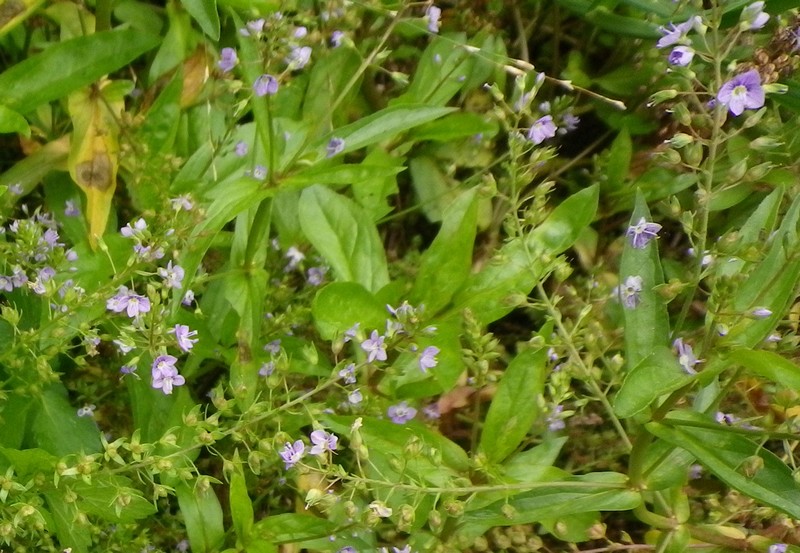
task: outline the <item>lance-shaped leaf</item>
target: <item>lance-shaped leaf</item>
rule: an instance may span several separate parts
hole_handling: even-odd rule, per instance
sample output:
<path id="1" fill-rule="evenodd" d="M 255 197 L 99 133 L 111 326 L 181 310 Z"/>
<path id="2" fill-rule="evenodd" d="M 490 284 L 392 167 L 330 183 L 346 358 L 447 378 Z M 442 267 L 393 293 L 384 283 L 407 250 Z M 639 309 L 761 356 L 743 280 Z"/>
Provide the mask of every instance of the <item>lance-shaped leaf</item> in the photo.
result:
<path id="1" fill-rule="evenodd" d="M 700 462 L 725 483 L 752 498 L 784 512 L 795 518 L 800 518 L 800 486 L 793 477 L 791 469 L 774 454 L 762 446 L 762 440 L 754 441 L 745 436 L 715 422 L 710 417 L 694 412 L 681 411 L 671 413 L 663 423 L 652 422 L 647 424 L 647 429 L 655 435 L 692 453 Z"/>
<path id="2" fill-rule="evenodd" d="M 626 236 L 622 257 L 620 272 L 620 298 L 624 311 L 624 333 L 627 364 L 629 368 L 635 367 L 654 352 L 657 346 L 666 346 L 669 341 L 669 323 L 666 307 L 661 297 L 654 291 L 654 287 L 663 283 L 663 275 L 658 253 L 657 240 L 646 242 L 643 247 L 634 247 L 633 238 Z M 647 222 L 653 222 L 642 192 L 637 192 L 636 202 L 630 222 L 631 227 L 635 226 L 643 219 Z M 625 290 L 630 278 L 637 278 L 641 289 L 631 297 L 625 295 L 632 292 Z M 637 246 L 642 246 L 643 241 L 637 241 Z M 654 379 L 653 384 L 657 383 L 659 379 Z"/>
<path id="3" fill-rule="evenodd" d="M 87 218 L 89 225 L 89 243 L 95 248 L 97 239 L 102 236 L 106 226 L 115 189 L 118 166 L 118 121 L 124 107 L 124 102 L 116 87 L 107 86 L 111 83 L 107 81 L 101 85 L 77 92 L 70 96 L 68 105 L 73 124 L 73 132 L 68 164 L 71 177 L 87 196 Z"/>

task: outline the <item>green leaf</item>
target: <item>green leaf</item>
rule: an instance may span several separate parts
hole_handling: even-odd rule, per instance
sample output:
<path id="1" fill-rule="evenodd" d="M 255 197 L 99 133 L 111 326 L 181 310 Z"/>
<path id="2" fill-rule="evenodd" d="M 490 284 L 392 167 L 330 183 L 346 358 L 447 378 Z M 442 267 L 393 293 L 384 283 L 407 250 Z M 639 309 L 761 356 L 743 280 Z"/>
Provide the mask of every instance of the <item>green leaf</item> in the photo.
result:
<path id="1" fill-rule="evenodd" d="M 373 293 L 377 291 L 389 282 L 387 266 L 383 246 L 374 224 L 364 212 L 350 200 L 322 186 L 313 186 L 303 191 L 299 208 L 299 216 L 302 229 L 307 238 L 332 266 L 338 280 L 343 281 L 357 282 Z"/>
<path id="2" fill-rule="evenodd" d="M 354 282 L 334 282 L 323 287 L 317 294 L 312 303 L 312 315 L 322 338 L 330 340 L 343 335 L 345 331 L 351 328 L 358 322 L 363 330 L 382 328 L 387 318 L 387 311 L 384 305 L 372 294 L 361 285 Z"/>
<path id="3" fill-rule="evenodd" d="M 308 515 L 291 513 L 285 513 L 266 517 L 258 521 L 253 528 L 253 533 L 276 544 L 299 542 L 329 536 L 336 533 L 337 525 L 329 520 Z"/>
<path id="4" fill-rule="evenodd" d="M 41 104 L 64 97 L 75 90 L 93 83 L 102 77 L 119 69 L 159 44 L 159 38 L 133 29 L 100 32 L 54 44 L 41 53 L 28 58 L 0 74 L 0 104 L 22 114 L 28 113 Z"/>
<path id="5" fill-rule="evenodd" d="M 88 553 L 93 541 L 91 528 L 87 525 L 79 525 L 74 523 L 79 513 L 76 503 L 72 498 L 68 503 L 65 497 L 65 490 L 49 491 L 44 495 L 53 518 L 55 532 L 61 543 L 68 544 L 72 549 L 72 553 Z"/>
<path id="6" fill-rule="evenodd" d="M 243 211 L 250 208 L 266 198 L 274 194 L 274 190 L 262 188 L 262 183 L 251 178 L 232 179 L 217 186 L 209 194 L 213 201 L 206 211 L 206 217 L 194 230 L 189 241 L 190 246 L 185 249 L 181 257 L 180 264 L 184 269 L 187 277 L 184 281 L 185 288 L 191 287 L 190 275 L 194 275 L 203 257 L 216 236 L 225 224 Z M 172 310 L 174 314 L 180 307 L 182 297 L 178 294 L 173 295 Z"/>
<path id="7" fill-rule="evenodd" d="M 686 373 L 679 364 L 677 358 L 667 346 L 654 346 L 653 353 L 628 372 L 619 391 L 614 399 L 614 410 L 620 418 L 626 418 L 631 417 L 643 411 L 661 396 L 676 390 L 692 381 L 694 377 Z"/>
<path id="8" fill-rule="evenodd" d="M 487 120 L 484 116 L 474 113 L 457 112 L 446 116 L 436 121 L 421 126 L 411 131 L 410 136 L 416 141 L 431 140 L 443 142 L 448 142 L 466 138 L 472 138 L 480 134 L 491 136 L 497 133 L 498 128 L 495 122 Z"/>
<path id="9" fill-rule="evenodd" d="M 605 170 L 605 181 L 603 184 L 604 191 L 616 191 L 622 189 L 625 185 L 632 157 L 633 147 L 630 135 L 626 127 L 617 135 L 608 151 L 608 157 Z"/>
<path id="10" fill-rule="evenodd" d="M 466 44 L 466 35 L 462 33 L 452 33 L 445 36 L 435 36 L 420 58 L 414 72 L 412 80 L 405 93 L 391 102 L 392 106 L 415 104 L 435 105 L 444 106 L 465 86 L 466 76 L 470 74 L 475 63 L 475 57 L 459 46 Z"/>
<path id="11" fill-rule="evenodd" d="M 648 447 L 644 457 L 643 466 L 644 481 L 648 490 L 654 491 L 682 486 L 686 482 L 689 469 L 695 460 L 695 456 L 683 448 L 676 448 L 673 444 L 659 439 L 652 442 Z"/>
<path id="12" fill-rule="evenodd" d="M 18 449 L 22 446 L 28 424 L 29 414 L 33 405 L 29 398 L 19 394 L 14 393 L 10 393 L 6 399 L 0 404 L 1 408 L 0 413 L 0 445 L 10 448 Z M 10 339 L 13 340 L 13 333 Z"/>
<path id="13" fill-rule="evenodd" d="M 246 481 L 240 465 L 231 474 L 229 490 L 229 497 L 232 521 L 237 536 L 242 543 L 248 543 L 252 532 L 254 521 L 254 514 L 252 502 L 249 496 Z"/>
<path id="14" fill-rule="evenodd" d="M 642 291 L 638 294 L 639 302 L 635 308 L 628 308 L 623 305 L 626 360 L 629 368 L 636 367 L 660 346 L 668 344 L 670 331 L 667 311 L 663 299 L 653 289 L 664 282 L 658 251 L 658 240 L 651 240 L 644 248 L 638 249 L 633 247 L 630 238 L 626 237 L 622 257 L 620 271 L 620 290 L 624 287 L 628 277 L 639 276 L 642 282 Z M 629 225 L 636 225 L 642 217 L 648 221 L 652 220 L 643 194 L 637 191 L 636 203 Z"/>
<path id="15" fill-rule="evenodd" d="M 59 457 L 39 448 L 21 450 L 4 447 L 0 447 L 0 456 L 4 457 L 7 462 L 4 466 L 14 466 L 15 473 L 21 477 L 31 476 L 38 472 L 47 473 L 52 472 Z"/>
<path id="16" fill-rule="evenodd" d="M 514 238 L 501 248 L 495 258 L 480 272 L 469 277 L 454 297 L 454 312 L 459 313 L 466 308 L 471 309 L 481 324 L 488 324 L 507 314 L 516 306 L 515 296 L 522 294 L 527 295 L 540 279 L 544 278 L 550 266 L 543 258 L 552 257 L 564 251 L 575 242 L 583 229 L 593 221 L 597 207 L 599 188 L 594 185 L 571 196 L 557 206 L 544 222 L 524 237 Z"/>
<path id="17" fill-rule="evenodd" d="M 391 106 L 362 118 L 351 124 L 336 129 L 328 136 L 316 144 L 312 149 L 318 152 L 320 157 L 324 157 L 327 144 L 332 137 L 344 138 L 345 144 L 344 149 L 339 155 L 345 154 L 382 141 L 394 138 L 399 134 L 415 127 L 434 120 L 453 112 L 456 108 L 438 107 L 433 107 L 422 105 Z"/>
<path id="18" fill-rule="evenodd" d="M 441 227 L 436 237 L 429 248 L 422 255 L 417 275 L 410 296 L 411 300 L 415 305 L 424 304 L 429 313 L 436 313 L 449 303 L 454 293 L 463 283 L 470 274 L 472 263 L 472 253 L 476 234 L 478 207 L 475 188 L 462 193 L 445 211 Z"/>
<path id="19" fill-rule="evenodd" d="M 94 453 L 100 451 L 100 441 L 99 432 L 94 422 L 88 419 L 78 417 L 75 408 L 67 401 L 66 390 L 61 384 L 54 384 L 44 390 L 41 396 L 33 402 L 33 421 L 32 426 L 33 440 L 37 446 L 55 455 L 62 456 L 74 453 Z"/>
<path id="20" fill-rule="evenodd" d="M 748 277 L 736 288 L 731 305 L 733 313 L 746 314 L 759 307 L 764 307 L 772 311 L 772 315 L 765 318 L 756 318 L 742 317 L 739 322 L 731 327 L 729 332 L 722 340 L 723 344 L 752 348 L 764 339 L 783 317 L 796 295 L 796 291 L 800 278 L 800 260 L 797 255 L 800 244 L 797 227 L 800 216 L 800 197 L 796 197 L 785 215 L 778 230 L 768 238 L 769 248 L 765 257 L 748 273 Z"/>
<path id="21" fill-rule="evenodd" d="M 17 112 L 3 105 L 0 105 L 0 133 L 16 133 L 21 134 L 26 137 L 30 137 L 30 128 L 25 118 Z"/>
<path id="22" fill-rule="evenodd" d="M 91 484 L 80 480 L 70 483 L 70 487 L 78 495 L 78 506 L 83 511 L 111 522 L 119 522 L 124 523 L 148 517 L 156 512 L 156 507 L 137 490 L 130 487 L 131 482 L 128 478 L 104 474 L 99 474 L 92 477 Z M 117 500 L 120 496 L 126 504 L 122 506 L 117 506 Z"/>
<path id="23" fill-rule="evenodd" d="M 421 155 L 409 159 L 409 170 L 414 190 L 419 201 L 420 208 L 429 221 L 438 222 L 442 220 L 445 208 L 454 202 L 458 193 L 455 183 L 445 174 L 436 158 L 428 155 Z"/>
<path id="24" fill-rule="evenodd" d="M 343 45 L 323 54 L 321 59 L 317 59 L 311 68 L 302 109 L 303 119 L 315 126 L 319 124 L 323 128 L 337 127 L 346 123 L 351 101 L 357 96 L 360 89 L 363 72 L 347 91 L 346 87 L 351 79 L 358 73 L 361 63 L 361 57 L 355 49 L 349 46 Z M 338 109 L 332 113 L 332 107 L 342 94 L 346 94 L 344 98 L 339 101 Z M 319 51 L 315 50 L 315 57 Z"/>
<path id="25" fill-rule="evenodd" d="M 647 424 L 647 429 L 655 435 L 694 454 L 700 462 L 725 483 L 751 498 L 780 510 L 795 518 L 800 518 L 800 487 L 792 476 L 792 471 L 776 455 L 744 436 L 716 423 L 709 417 L 693 412 L 681 411 L 671 413 L 663 423 L 653 422 Z M 748 477 L 746 469 L 755 457 L 759 459 L 760 468 Z"/>
<path id="26" fill-rule="evenodd" d="M 191 488 L 187 483 L 180 483 L 175 487 L 180 509 L 184 519 L 192 551 L 200 553 L 211 553 L 218 550 L 224 541 L 225 535 L 223 524 L 223 513 L 218 498 L 211 487 L 202 490 L 198 487 Z"/>
<path id="27" fill-rule="evenodd" d="M 800 390 L 800 366 L 776 353 L 770 351 L 746 349 L 744 348 L 731 351 L 727 357 L 731 363 L 741 365 L 751 372 L 776 383 L 790 390 Z"/>
<path id="28" fill-rule="evenodd" d="M 476 510 L 468 510 L 459 520 L 460 526 L 459 533 L 468 535 L 484 531 L 494 526 L 509 526 L 597 511 L 625 511 L 633 509 L 640 505 L 642 501 L 641 495 L 636 491 L 625 489 L 627 479 L 625 475 L 614 473 L 593 473 L 588 475 L 573 477 L 566 481 L 543 484 L 530 491 L 521 493 Z"/>
<path id="29" fill-rule="evenodd" d="M 392 177 L 405 170 L 403 166 L 374 165 L 362 163 L 360 164 L 343 164 L 330 167 L 323 167 L 315 166 L 281 179 L 281 187 L 291 187 L 302 188 L 313 184 L 344 185 Z"/>
<path id="30" fill-rule="evenodd" d="M 210 37 L 213 41 L 218 41 L 220 37 L 220 22 L 217 10 L 217 4 L 216 0 L 180 0 L 184 7 L 200 26 L 204 33 Z"/>
<path id="31" fill-rule="evenodd" d="M 441 455 L 441 465 L 456 471 L 465 471 L 469 469 L 470 464 L 468 456 L 460 446 L 415 420 L 402 425 L 395 424 L 390 421 L 370 418 L 364 418 L 360 432 L 363 436 L 364 442 L 371 450 L 376 449 L 383 451 L 400 453 L 410 439 L 418 439 L 426 446 L 436 449 Z M 325 424 L 340 435 L 348 435 L 353 424 L 357 417 L 351 416 L 337 416 L 329 415 L 324 417 Z M 433 476 L 424 474 L 420 476 L 427 478 Z M 426 466 L 435 467 L 432 463 L 428 462 Z"/>
<path id="32" fill-rule="evenodd" d="M 497 463 L 501 462 L 517 448 L 529 431 L 533 423 L 540 416 L 537 400 L 543 393 L 545 378 L 547 357 L 545 348 L 520 352 L 508 366 L 504 373 L 491 404 L 483 426 L 479 447 L 490 462 Z"/>

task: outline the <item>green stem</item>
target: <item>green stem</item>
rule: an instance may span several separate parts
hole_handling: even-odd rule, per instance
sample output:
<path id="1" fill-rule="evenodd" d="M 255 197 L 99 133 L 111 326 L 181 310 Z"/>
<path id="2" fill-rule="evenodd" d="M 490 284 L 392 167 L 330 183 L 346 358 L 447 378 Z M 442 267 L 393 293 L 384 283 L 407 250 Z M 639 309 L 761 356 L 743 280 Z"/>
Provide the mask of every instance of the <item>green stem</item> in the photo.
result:
<path id="1" fill-rule="evenodd" d="M 545 305 L 548 312 L 554 321 L 557 330 L 564 340 L 569 350 L 571 358 L 576 360 L 581 368 L 585 381 L 589 386 L 598 401 L 600 401 L 612 423 L 629 452 L 633 446 L 626 432 L 619 419 L 616 415 L 606 395 L 592 376 L 589 367 L 585 364 L 573 342 L 569 333 L 563 325 L 560 314 L 550 300 L 540 280 L 536 287 L 541 300 Z"/>
<path id="2" fill-rule="evenodd" d="M 111 29 L 111 8 L 112 0 L 96 0 L 95 27 L 96 32 L 106 31 Z"/>

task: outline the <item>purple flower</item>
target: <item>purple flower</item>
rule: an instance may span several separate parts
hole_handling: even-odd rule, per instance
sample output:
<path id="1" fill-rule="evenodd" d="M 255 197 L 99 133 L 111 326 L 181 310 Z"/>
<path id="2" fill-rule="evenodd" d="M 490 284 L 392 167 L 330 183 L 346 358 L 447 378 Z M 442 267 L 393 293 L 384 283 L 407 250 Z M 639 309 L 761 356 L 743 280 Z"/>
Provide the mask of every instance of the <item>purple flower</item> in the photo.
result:
<path id="1" fill-rule="evenodd" d="M 309 63 L 312 51 L 312 47 L 307 46 L 293 48 L 285 60 L 290 70 L 299 70 L 304 68 Z"/>
<path id="2" fill-rule="evenodd" d="M 666 27 L 660 27 L 658 31 L 665 35 L 661 37 L 656 44 L 657 48 L 663 48 L 677 43 L 696 25 L 701 25 L 702 21 L 699 16 L 695 16 L 684 22 L 676 25 L 671 23 Z"/>
<path id="3" fill-rule="evenodd" d="M 283 451 L 279 454 L 285 464 L 285 469 L 289 469 L 302 459 L 305 453 L 305 445 L 301 440 L 297 440 L 293 444 L 289 442 L 285 443 Z"/>
<path id="4" fill-rule="evenodd" d="M 355 368 L 355 364 L 350 362 L 346 367 L 342 369 L 338 372 L 338 376 L 343 379 L 345 384 L 356 384 Z"/>
<path id="5" fill-rule="evenodd" d="M 344 332 L 343 342 L 346 343 L 352 340 L 356 339 L 359 329 L 361 323 L 355 323 L 353 326 Z"/>
<path id="6" fill-rule="evenodd" d="M 281 349 L 281 339 L 275 339 L 263 346 L 263 350 L 272 354 L 275 355 L 279 354 Z"/>
<path id="7" fill-rule="evenodd" d="M 107 309 L 119 313 L 126 310 L 127 315 L 132 318 L 136 317 L 140 314 L 149 312 L 151 307 L 149 299 L 134 292 L 129 290 L 126 286 L 121 286 L 117 294 L 111 298 L 107 300 Z"/>
<path id="8" fill-rule="evenodd" d="M 15 265 L 12 269 L 12 274 L 10 280 L 14 288 L 18 288 L 21 287 L 28 282 L 28 278 L 26 272 L 20 267 Z"/>
<path id="9" fill-rule="evenodd" d="M 327 267 L 322 266 L 318 267 L 311 267 L 307 269 L 306 276 L 306 280 L 309 285 L 316 286 L 320 286 L 324 281 L 325 274 L 327 273 Z"/>
<path id="10" fill-rule="evenodd" d="M 195 297 L 194 292 L 190 289 L 185 293 L 181 303 L 184 305 L 189 306 L 194 302 Z"/>
<path id="11" fill-rule="evenodd" d="M 577 129 L 580 122 L 580 118 L 572 113 L 570 112 L 565 112 L 561 117 L 562 126 L 559 129 L 559 133 L 564 132 L 569 132 Z"/>
<path id="12" fill-rule="evenodd" d="M 788 549 L 788 548 L 787 544 L 783 543 L 776 543 L 771 545 L 770 545 L 768 549 L 768 553 L 786 553 Z"/>
<path id="13" fill-rule="evenodd" d="M 262 164 L 257 164 L 254 169 L 252 174 L 254 179 L 260 180 L 264 180 L 268 173 L 268 171 L 265 166 L 261 165 Z"/>
<path id="14" fill-rule="evenodd" d="M 757 30 L 763 28 L 771 16 L 763 11 L 764 5 L 764 1 L 756 1 L 743 9 L 741 13 L 740 20 L 744 28 L 750 30 Z"/>
<path id="15" fill-rule="evenodd" d="M 390 406 L 387 411 L 387 414 L 394 424 L 403 424 L 411 420 L 416 416 L 417 410 L 409 405 L 404 401 L 403 401 L 398 404 Z"/>
<path id="16" fill-rule="evenodd" d="M 769 317 L 772 315 L 772 311 L 764 307 L 760 307 L 755 309 L 751 312 L 753 316 L 760 319 L 764 319 Z"/>
<path id="17" fill-rule="evenodd" d="M 249 149 L 247 143 L 243 141 L 238 141 L 236 144 L 234 149 L 236 156 L 240 157 L 244 157 L 248 153 Z"/>
<path id="18" fill-rule="evenodd" d="M 637 224 L 629 227 L 626 232 L 626 236 L 631 237 L 631 245 L 636 249 L 643 249 L 653 239 L 657 237 L 657 233 L 661 230 L 662 226 L 659 224 L 652 222 L 648 222 L 643 216 Z"/>
<path id="19" fill-rule="evenodd" d="M 124 365 L 120 367 L 120 372 L 124 375 L 131 374 L 135 374 L 137 367 L 136 365 Z"/>
<path id="20" fill-rule="evenodd" d="M 685 46 L 676 46 L 671 52 L 668 57 L 668 61 L 671 65 L 682 66 L 687 66 L 692 60 L 696 52 L 691 47 Z"/>
<path id="21" fill-rule="evenodd" d="M 96 409 L 96 405 L 92 404 L 85 404 L 82 408 L 77 409 L 77 417 L 84 417 L 93 418 L 95 409 Z"/>
<path id="22" fill-rule="evenodd" d="M 185 275 L 183 268 L 178 265 L 173 266 L 172 261 L 169 261 L 166 268 L 159 268 L 157 271 L 159 276 L 163 277 L 165 286 L 171 288 L 180 289 L 182 285 L 182 281 Z"/>
<path id="23" fill-rule="evenodd" d="M 329 158 L 333 157 L 343 151 L 345 147 L 345 140 L 341 138 L 337 137 L 330 138 L 330 140 L 326 148 L 327 153 L 326 157 Z"/>
<path id="24" fill-rule="evenodd" d="M 76 217 L 80 215 L 80 210 L 76 206 L 75 201 L 71 200 L 66 200 L 65 204 L 64 215 L 68 217 Z"/>
<path id="25" fill-rule="evenodd" d="M 359 404 L 363 400 L 363 396 L 359 389 L 356 389 L 348 394 L 348 402 L 354 405 Z"/>
<path id="26" fill-rule="evenodd" d="M 218 65 L 222 72 L 226 73 L 230 71 L 235 67 L 238 62 L 237 52 L 232 48 L 226 47 L 221 50 L 220 61 L 219 59 Z"/>
<path id="27" fill-rule="evenodd" d="M 633 309 L 638 306 L 640 301 L 639 294 L 642 290 L 642 277 L 638 275 L 631 276 L 628 276 L 623 286 L 621 286 L 619 292 L 621 301 L 626 308 Z"/>
<path id="28" fill-rule="evenodd" d="M 11 278 L 0 274 L 0 291 L 12 292 L 14 288 Z"/>
<path id="29" fill-rule="evenodd" d="M 435 356 L 440 352 L 440 349 L 434 346 L 427 346 L 423 351 L 419 359 L 419 364 L 420 370 L 424 373 L 426 373 L 428 369 L 434 368 L 439 363 Z"/>
<path id="30" fill-rule="evenodd" d="M 336 29 L 331 35 L 330 39 L 330 43 L 333 48 L 336 48 L 340 46 L 345 35 L 342 31 Z"/>
<path id="31" fill-rule="evenodd" d="M 240 30 L 240 34 L 244 36 L 251 36 L 251 34 L 257 34 L 261 33 L 264 27 L 265 23 L 265 19 L 261 18 L 249 21 L 246 23 L 246 27 Z"/>
<path id="32" fill-rule="evenodd" d="M 177 360 L 174 356 L 168 355 L 160 355 L 154 360 L 151 373 L 152 379 L 152 387 L 155 389 L 161 389 L 165 395 L 171 395 L 174 386 L 182 386 L 185 382 L 184 377 L 179 374 L 175 364 Z"/>
<path id="33" fill-rule="evenodd" d="M 430 32 L 435 34 L 439 32 L 440 25 L 441 9 L 434 5 L 430 5 L 426 11 L 425 18 L 427 22 L 427 27 Z"/>
<path id="34" fill-rule="evenodd" d="M 183 194 L 169 200 L 173 210 L 178 211 L 184 210 L 185 211 L 189 211 L 193 209 L 194 205 L 189 194 Z"/>
<path id="35" fill-rule="evenodd" d="M 720 104 L 727 106 L 732 114 L 736 116 L 740 115 L 745 109 L 757 109 L 763 106 L 765 102 L 765 94 L 761 84 L 761 78 L 759 74 L 756 70 L 750 70 L 735 77 L 724 84 L 720 89 L 716 98 Z"/>
<path id="36" fill-rule="evenodd" d="M 378 334 L 377 330 L 373 330 L 369 339 L 364 340 L 361 345 L 361 347 L 368 355 L 368 362 L 372 362 L 376 360 L 383 361 L 387 361 L 387 355 L 384 343 L 385 337 Z"/>
<path id="37" fill-rule="evenodd" d="M 323 430 L 317 430 L 310 433 L 310 441 L 314 444 L 310 451 L 310 455 L 317 455 L 322 454 L 328 451 L 335 451 L 337 447 L 338 437 Z"/>
<path id="38" fill-rule="evenodd" d="M 547 419 L 548 430 L 552 432 L 556 432 L 565 429 L 565 421 L 561 418 L 561 414 L 563 411 L 563 405 L 557 405 L 548 416 Z"/>
<path id="39" fill-rule="evenodd" d="M 274 371 L 275 367 L 274 361 L 270 361 L 262 364 L 258 372 L 259 375 L 263 377 L 268 377 L 272 375 Z"/>
<path id="40" fill-rule="evenodd" d="M 268 95 L 273 95 L 277 93 L 280 84 L 274 76 L 267 74 L 263 74 L 257 78 L 253 86 L 256 96 L 261 97 Z"/>
<path id="41" fill-rule="evenodd" d="M 177 324 L 169 332 L 175 335 L 178 345 L 183 351 L 187 352 L 193 348 L 194 344 L 198 342 L 198 339 L 193 339 L 192 337 L 197 335 L 197 331 L 191 331 L 187 325 Z"/>
<path id="42" fill-rule="evenodd" d="M 440 418 L 441 414 L 439 409 L 438 402 L 435 402 L 423 407 L 423 414 L 427 419 L 432 420 L 436 420 Z"/>
<path id="43" fill-rule="evenodd" d="M 296 27 L 293 33 L 293 37 L 296 39 L 300 39 L 305 37 L 308 33 L 308 29 L 304 26 L 299 26 L 297 27 Z"/>
<path id="44" fill-rule="evenodd" d="M 140 236 L 147 228 L 147 224 L 143 218 L 139 218 L 134 224 L 133 228 L 129 222 L 126 226 L 122 228 L 120 232 L 123 237 L 127 237 Z"/>
<path id="45" fill-rule="evenodd" d="M 288 248 L 284 257 L 290 260 L 284 269 L 284 272 L 289 272 L 293 270 L 305 259 L 305 255 L 295 246 L 292 246 Z"/>
<path id="46" fill-rule="evenodd" d="M 540 144 L 549 138 L 553 138 L 556 134 L 557 128 L 551 115 L 546 115 L 535 121 L 528 131 L 527 136 L 528 140 L 530 140 L 536 145 Z"/>
<path id="47" fill-rule="evenodd" d="M 693 375 L 698 374 L 694 368 L 695 365 L 702 362 L 696 358 L 690 345 L 684 343 L 681 338 L 677 338 L 672 345 L 677 349 L 679 363 L 683 370 L 688 374 Z"/>

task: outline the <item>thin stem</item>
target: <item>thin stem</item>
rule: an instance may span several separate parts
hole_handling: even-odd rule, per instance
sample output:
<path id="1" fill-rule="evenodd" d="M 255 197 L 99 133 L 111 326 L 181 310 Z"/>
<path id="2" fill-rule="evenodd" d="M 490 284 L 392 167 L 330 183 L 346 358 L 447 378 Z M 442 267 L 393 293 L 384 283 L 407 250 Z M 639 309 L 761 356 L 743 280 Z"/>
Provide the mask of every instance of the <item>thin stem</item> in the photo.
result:
<path id="1" fill-rule="evenodd" d="M 570 334 L 564 326 L 561 317 L 560 312 L 554 306 L 540 281 L 536 286 L 540 298 L 545 305 L 548 312 L 553 320 L 559 334 L 565 342 L 570 353 L 570 357 L 576 360 L 579 365 L 586 380 L 585 381 L 589 386 L 593 393 L 603 406 L 625 446 L 627 450 L 631 450 L 633 446 L 628 436 L 619 419 L 616 415 L 606 395 L 592 376 L 589 367 L 587 367 L 577 349 L 572 342 Z"/>

